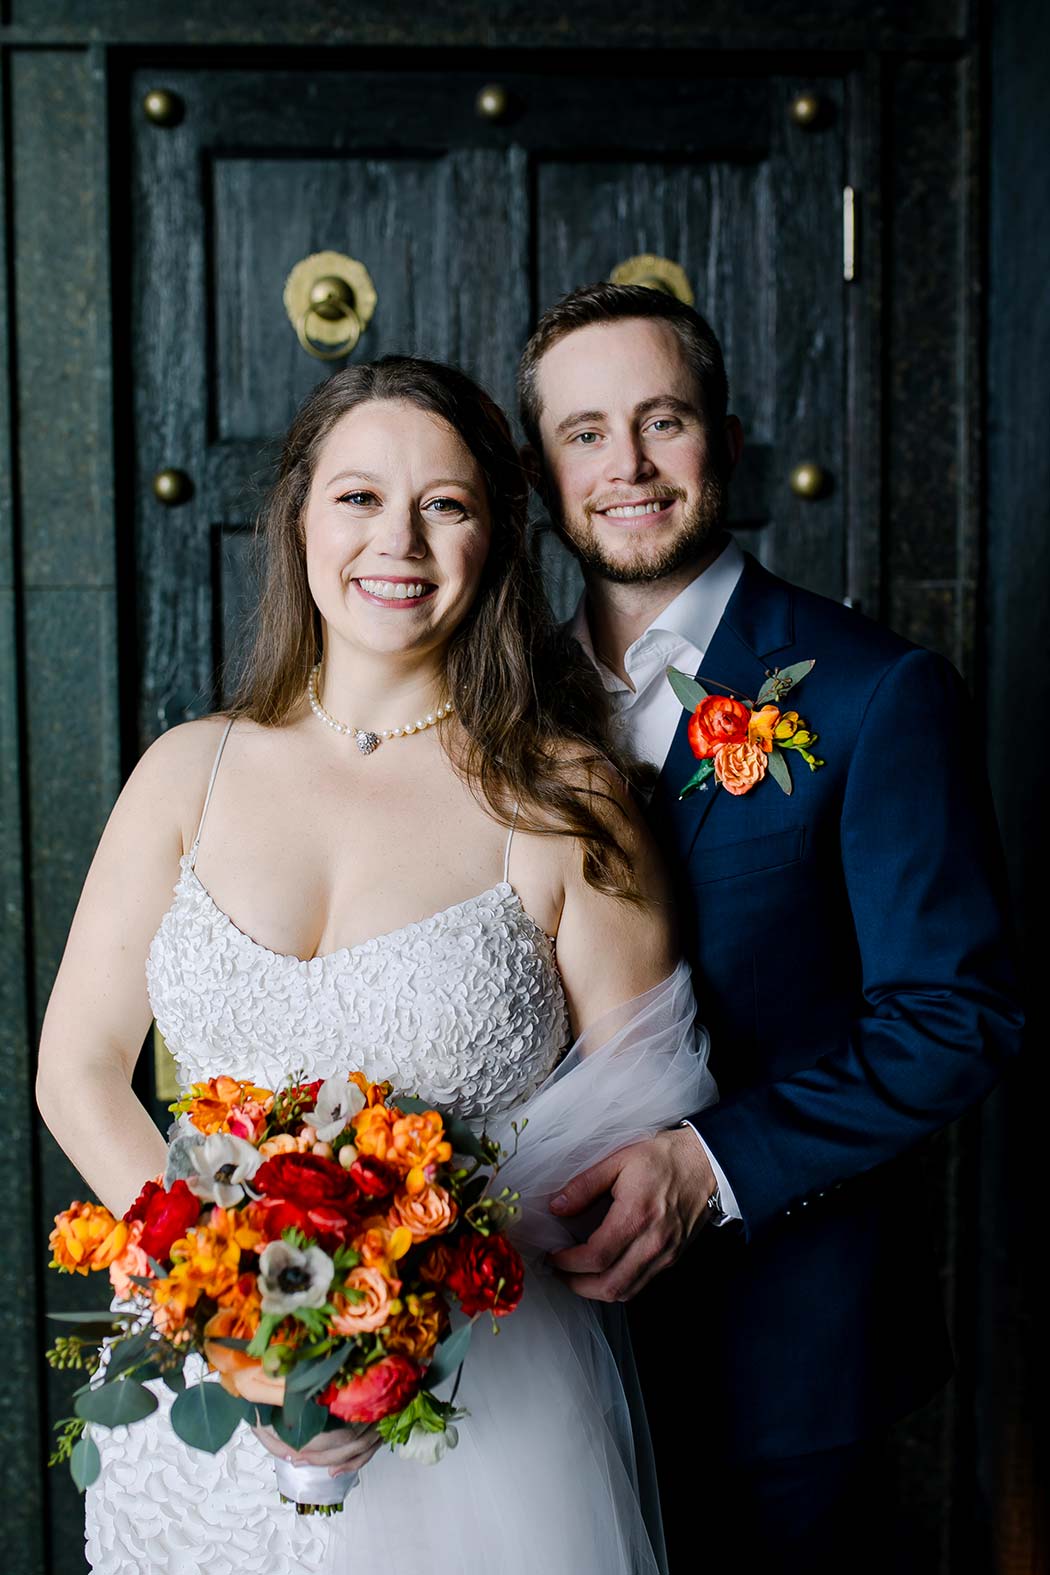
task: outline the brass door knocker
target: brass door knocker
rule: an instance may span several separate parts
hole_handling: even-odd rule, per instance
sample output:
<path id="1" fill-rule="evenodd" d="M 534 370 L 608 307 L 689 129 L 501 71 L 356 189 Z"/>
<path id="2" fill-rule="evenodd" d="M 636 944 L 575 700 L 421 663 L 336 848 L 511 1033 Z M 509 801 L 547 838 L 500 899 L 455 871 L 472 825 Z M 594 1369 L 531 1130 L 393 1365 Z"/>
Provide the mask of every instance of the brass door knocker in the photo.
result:
<path id="1" fill-rule="evenodd" d="M 372 317 L 378 300 L 374 284 L 365 266 L 355 259 L 336 252 L 326 251 L 308 256 L 295 265 L 285 283 L 283 295 L 285 308 L 301 346 L 311 356 L 324 361 L 341 359 L 353 351 Z"/>

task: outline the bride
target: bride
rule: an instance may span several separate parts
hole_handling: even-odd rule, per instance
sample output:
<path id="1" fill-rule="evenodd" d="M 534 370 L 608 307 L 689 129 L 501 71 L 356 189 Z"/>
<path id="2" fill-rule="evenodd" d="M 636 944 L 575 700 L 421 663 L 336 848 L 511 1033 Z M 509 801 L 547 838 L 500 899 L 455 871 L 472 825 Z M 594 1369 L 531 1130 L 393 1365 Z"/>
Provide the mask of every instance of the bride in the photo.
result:
<path id="1" fill-rule="evenodd" d="M 154 1015 L 186 1083 L 225 1073 L 275 1086 L 296 1070 L 313 1079 L 355 1067 L 455 1110 L 497 1136 L 528 1115 L 519 1156 L 501 1176 L 524 1195 L 518 1240 L 530 1264 L 525 1298 L 496 1341 L 479 1326 L 462 1375 L 460 1445 L 435 1468 L 395 1458 L 371 1435 L 326 1431 L 295 1459 L 362 1475 L 341 1516 L 299 1517 L 277 1497 L 269 1456 L 292 1454 L 273 1431 L 246 1428 L 216 1457 L 185 1447 L 166 1423 L 167 1391 L 153 1416 L 129 1429 L 92 1429 L 104 1466 L 87 1497 L 87 1560 L 106 1575 L 392 1569 L 492 1575 L 638 1575 L 663 1569 L 658 1512 L 643 1502 L 650 1462 L 618 1313 L 574 1296 L 549 1269 L 544 1254 L 569 1240 L 545 1202 L 571 1174 L 713 1098 L 687 972 L 677 960 L 667 885 L 622 779 L 630 772 L 607 733 L 603 697 L 589 664 L 552 626 L 526 546 L 526 486 L 506 424 L 494 403 L 461 372 L 416 358 L 392 357 L 343 370 L 312 393 L 294 420 L 262 524 L 267 565 L 253 648 L 230 712 L 174 728 L 147 750 L 113 810 L 85 884 L 41 1033 L 38 1100 L 46 1122 L 90 1188 L 118 1216 L 165 1163 L 165 1142 L 131 1089 L 132 1068 Z"/>

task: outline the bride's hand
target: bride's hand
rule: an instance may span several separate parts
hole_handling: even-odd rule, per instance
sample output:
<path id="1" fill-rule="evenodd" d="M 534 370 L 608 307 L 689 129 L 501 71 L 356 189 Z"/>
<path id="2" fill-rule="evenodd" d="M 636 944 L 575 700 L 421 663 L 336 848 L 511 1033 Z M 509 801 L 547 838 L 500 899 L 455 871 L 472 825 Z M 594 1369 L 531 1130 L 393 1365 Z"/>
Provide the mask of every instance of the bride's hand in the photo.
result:
<path id="1" fill-rule="evenodd" d="M 335 1476 L 361 1469 L 374 1455 L 383 1442 L 377 1427 L 370 1427 L 363 1431 L 358 1427 L 350 1426 L 326 1431 L 318 1435 L 301 1451 L 293 1450 L 270 1426 L 253 1426 L 252 1430 L 266 1449 L 277 1457 L 298 1464 L 328 1467 L 330 1475 Z"/>

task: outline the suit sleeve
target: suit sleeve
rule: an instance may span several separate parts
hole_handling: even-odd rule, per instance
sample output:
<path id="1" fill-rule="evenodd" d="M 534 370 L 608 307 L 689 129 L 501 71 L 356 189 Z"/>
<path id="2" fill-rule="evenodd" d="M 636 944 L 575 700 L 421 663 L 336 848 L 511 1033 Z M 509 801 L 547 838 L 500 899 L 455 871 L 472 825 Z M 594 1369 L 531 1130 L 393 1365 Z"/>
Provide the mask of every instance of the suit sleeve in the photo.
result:
<path id="1" fill-rule="evenodd" d="M 1001 851 L 983 764 L 984 741 L 978 718 L 959 677 L 949 663 L 927 651 L 909 651 L 883 674 L 868 702 L 849 766 L 841 813 L 841 859 L 861 962 L 863 1000 L 842 1038 L 810 1068 L 739 1095 L 691 1118 L 730 1179 L 749 1235 L 778 1220 L 785 1212 L 891 1160 L 960 1115 L 989 1091 L 1020 1046 L 1022 1014 L 1018 1003 Z"/>

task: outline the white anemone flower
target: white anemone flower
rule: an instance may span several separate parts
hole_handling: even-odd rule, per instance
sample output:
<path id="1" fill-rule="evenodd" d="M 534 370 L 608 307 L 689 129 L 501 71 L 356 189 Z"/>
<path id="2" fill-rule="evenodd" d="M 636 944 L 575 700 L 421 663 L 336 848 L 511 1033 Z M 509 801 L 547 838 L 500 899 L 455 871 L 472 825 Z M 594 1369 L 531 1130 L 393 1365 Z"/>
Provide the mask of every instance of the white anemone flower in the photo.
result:
<path id="1" fill-rule="evenodd" d="M 458 1445 L 458 1430 L 454 1425 L 448 1424 L 443 1431 L 430 1431 L 414 1425 L 407 1441 L 399 1445 L 397 1452 L 400 1458 L 413 1460 L 420 1464 L 432 1465 L 440 1461 L 447 1452 Z"/>
<path id="2" fill-rule="evenodd" d="M 318 1141 L 330 1142 L 343 1131 L 352 1117 L 365 1107 L 365 1097 L 357 1086 L 347 1080 L 334 1077 L 326 1080 L 319 1089 L 314 1111 L 303 1116 L 303 1121 L 315 1127 Z"/>
<path id="3" fill-rule="evenodd" d="M 189 1189 L 204 1202 L 211 1202 L 229 1209 L 240 1202 L 248 1190 L 246 1184 L 263 1162 L 263 1157 L 253 1145 L 242 1139 L 227 1133 L 213 1133 L 192 1148 L 188 1156 L 196 1172 L 186 1177 Z"/>
<path id="4" fill-rule="evenodd" d="M 320 1308 L 324 1303 L 334 1275 L 334 1261 L 317 1245 L 301 1250 L 282 1240 L 268 1243 L 260 1256 L 258 1281 L 261 1293 L 261 1309 L 263 1313 L 284 1316 L 303 1308 Z"/>

